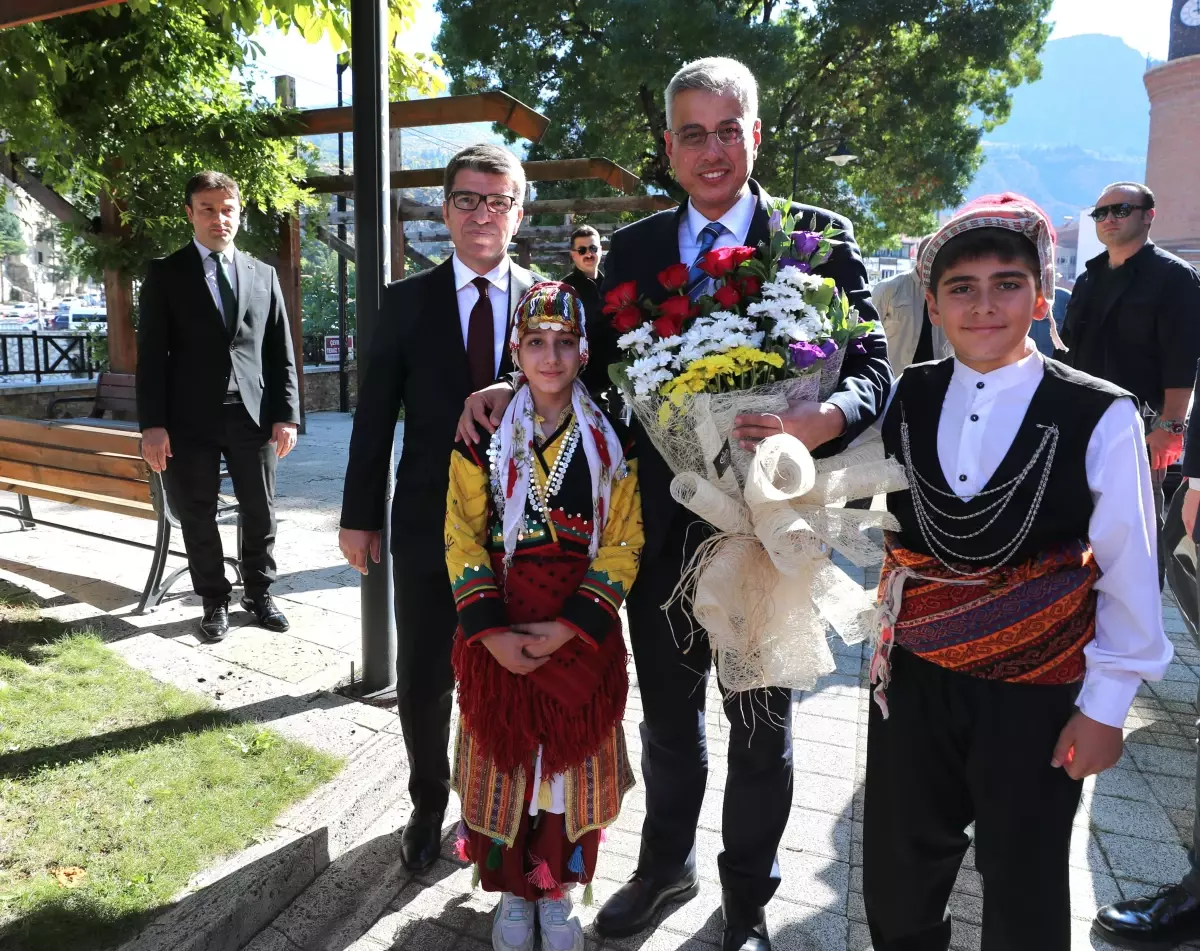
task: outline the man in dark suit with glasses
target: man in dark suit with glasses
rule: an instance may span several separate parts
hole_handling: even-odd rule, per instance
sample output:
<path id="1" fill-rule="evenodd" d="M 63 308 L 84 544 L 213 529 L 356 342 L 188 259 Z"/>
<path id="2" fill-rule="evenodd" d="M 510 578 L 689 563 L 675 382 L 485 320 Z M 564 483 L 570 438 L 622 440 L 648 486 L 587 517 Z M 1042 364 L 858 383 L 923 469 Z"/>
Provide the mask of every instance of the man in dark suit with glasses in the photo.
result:
<path id="1" fill-rule="evenodd" d="M 570 254 L 573 268 L 562 280 L 577 290 L 584 305 L 585 317 L 589 322 L 602 320 L 600 289 L 605 277 L 601 266 L 603 255 L 600 236 L 597 230 L 589 225 L 581 225 L 572 232 Z"/>
<path id="2" fill-rule="evenodd" d="M 1105 188 L 1090 215 L 1105 251 L 1088 262 L 1073 291 L 1063 330 L 1063 341 L 1069 349 L 1063 358 L 1071 366 L 1127 389 L 1139 400 L 1147 423 L 1147 443 L 1160 532 L 1164 507 L 1163 482 L 1167 469 L 1182 456 L 1185 424 L 1200 347 L 1200 276 L 1190 264 L 1153 243 L 1148 236 L 1156 213 L 1154 193 L 1144 184 L 1120 181 Z M 1164 561 L 1160 545 L 1160 586 Z"/>

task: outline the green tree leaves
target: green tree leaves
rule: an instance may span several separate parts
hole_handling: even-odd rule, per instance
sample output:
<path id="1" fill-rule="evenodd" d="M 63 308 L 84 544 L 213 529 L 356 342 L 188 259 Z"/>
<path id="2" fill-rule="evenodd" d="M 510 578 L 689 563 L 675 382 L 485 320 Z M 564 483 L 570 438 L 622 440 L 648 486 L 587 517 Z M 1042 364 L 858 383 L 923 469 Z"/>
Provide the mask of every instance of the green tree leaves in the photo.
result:
<path id="1" fill-rule="evenodd" d="M 436 45 L 447 65 L 456 93 L 497 86 L 548 114 L 553 121 L 544 139 L 531 149 L 530 158 L 605 155 L 637 171 L 647 185 L 679 196 L 665 156 L 663 92 L 672 74 L 686 61 L 708 55 L 730 55 L 748 64 L 759 80 L 764 139 L 754 174 L 776 195 L 790 194 L 793 156 L 797 155 L 798 198 L 850 214 L 867 248 L 898 232 L 918 233 L 931 226 L 933 212 L 959 202 L 980 160 L 980 131 L 1007 117 L 1011 87 L 1038 76 L 1037 56 L 1049 33 L 1043 22 L 1051 0 L 811 0 L 802 4 L 769 0 L 597 0 L 584 4 L 544 0 L 442 0 L 443 28 Z M 860 159 L 841 171 L 823 160 L 843 139 Z M 555 194 L 570 194 L 580 186 L 559 186 Z"/>

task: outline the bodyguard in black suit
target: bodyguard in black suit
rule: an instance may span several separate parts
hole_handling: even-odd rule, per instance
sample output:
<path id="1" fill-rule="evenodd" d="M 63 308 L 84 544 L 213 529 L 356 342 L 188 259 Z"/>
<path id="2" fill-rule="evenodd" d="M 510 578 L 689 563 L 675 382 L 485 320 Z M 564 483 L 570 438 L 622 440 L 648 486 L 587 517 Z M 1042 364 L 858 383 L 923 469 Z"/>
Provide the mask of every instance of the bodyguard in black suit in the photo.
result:
<path id="1" fill-rule="evenodd" d="M 636 422 L 646 541 L 638 578 L 625 602 L 642 703 L 642 765 L 647 807 L 638 866 L 633 878 L 607 901 L 594 923 L 604 937 L 620 937 L 647 929 L 662 906 L 697 894 L 695 838 L 708 773 L 705 722 L 705 688 L 712 659 L 706 634 L 677 601 L 665 612 L 687 561 L 710 529 L 672 499 L 668 490 L 673 475 Z M 726 58 L 712 58 L 689 63 L 677 73 L 666 90 L 667 148 L 674 174 L 690 197 L 684 207 L 658 213 L 615 232 L 611 240 L 603 290 L 634 280 L 640 296 L 659 302 L 667 296 L 656 275 L 673 263 L 692 265 L 712 247 L 756 244 L 768 238 L 768 196 L 749 176 L 761 137 L 755 78 L 744 65 Z M 775 689 L 724 696 L 730 731 L 722 826 L 724 851 L 718 856 L 725 924 L 722 951 L 770 951 L 764 909 L 781 881 L 776 853 L 789 817 L 792 795 L 791 691 Z M 884 407 L 892 378 L 882 330 L 861 337 L 862 347 L 846 354 L 837 391 L 827 401 L 798 403 L 779 417 L 741 416 L 733 435 L 749 444 L 784 428 L 819 456 L 835 453 L 871 424 Z M 878 320 L 869 297 L 866 271 L 848 221 L 821 209 L 792 204 L 805 226 L 819 231 L 832 222 L 842 243 L 816 273 L 833 277 L 866 322 Z M 606 367 L 617 359 L 616 335 L 607 321 L 592 321 L 587 328 L 591 357 L 584 380 L 591 390 L 607 386 Z M 472 398 L 461 423 L 464 439 L 475 422 L 487 426 L 499 421 L 498 390 Z M 689 631 L 694 633 L 689 651 L 680 650 Z"/>
<path id="2" fill-rule="evenodd" d="M 440 830 L 449 795 L 449 734 L 454 680 L 450 657 L 457 617 L 444 556 L 444 524 L 450 460 L 457 420 L 468 395 L 513 370 L 508 344 L 511 319 L 520 298 L 536 280 L 530 272 L 511 263 L 506 249 L 521 220 L 525 178 L 518 159 L 505 149 L 480 145 L 462 150 L 447 166 L 443 213 L 456 250 L 452 258 L 434 268 L 388 286 L 355 415 L 341 517 L 340 545 L 350 564 L 365 574 L 369 556 L 378 563 L 387 471 L 398 413 L 404 411 L 403 447 L 396 474 L 391 537 L 396 592 L 398 705 L 410 766 L 409 790 L 415 807 L 402 838 L 403 860 L 414 871 L 431 865 L 440 851 Z"/>
<path id="3" fill-rule="evenodd" d="M 242 604 L 264 628 L 283 632 L 289 625 L 268 594 L 276 572 L 273 550 L 276 528 L 274 505 L 276 461 L 293 448 L 300 416 L 297 371 L 281 289 L 274 269 L 236 249 L 233 244 L 240 218 L 239 186 L 224 174 L 208 171 L 195 175 L 187 186 L 184 205 L 195 232 L 193 241 L 170 256 L 152 262 L 141 289 L 136 390 L 144 456 L 155 471 L 163 472 L 170 503 L 180 522 L 194 590 L 205 602 L 201 630 L 206 639 L 219 640 L 227 634 L 230 582 L 225 578 L 221 541 L 215 520 L 222 456 L 232 480 L 242 519 L 242 549 L 239 556 L 244 585 Z"/>

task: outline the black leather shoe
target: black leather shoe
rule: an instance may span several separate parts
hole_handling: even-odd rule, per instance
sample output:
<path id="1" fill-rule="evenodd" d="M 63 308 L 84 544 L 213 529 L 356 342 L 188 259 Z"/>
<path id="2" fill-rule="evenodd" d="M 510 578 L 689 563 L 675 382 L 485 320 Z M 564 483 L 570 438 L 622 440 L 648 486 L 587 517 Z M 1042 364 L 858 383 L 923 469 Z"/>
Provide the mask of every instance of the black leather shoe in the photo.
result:
<path id="1" fill-rule="evenodd" d="M 722 951 L 770 951 L 771 947 L 764 909 L 760 907 L 748 908 L 739 905 L 726 893 L 722 900 L 722 909 L 725 920 L 722 941 Z"/>
<path id="2" fill-rule="evenodd" d="M 649 927 L 657 911 L 667 904 L 689 900 L 699 893 L 699 885 L 697 873 L 692 868 L 676 879 L 664 880 L 652 876 L 637 874 L 609 898 L 598 913 L 594 923 L 597 933 L 606 938 L 616 938 L 628 936 L 644 931 Z"/>
<path id="3" fill-rule="evenodd" d="M 1171 949 L 1184 942 L 1200 937 L 1200 900 L 1192 896 L 1180 885 L 1166 885 L 1151 896 L 1123 901 L 1100 908 L 1093 923 L 1095 933 L 1109 942 L 1122 947 L 1138 949 Z"/>
<path id="4" fill-rule="evenodd" d="M 205 600 L 203 617 L 200 623 L 200 629 L 203 636 L 207 641 L 216 642 L 224 639 L 229 630 L 228 600 L 212 601 Z"/>
<path id="5" fill-rule="evenodd" d="M 404 829 L 401 842 L 402 861 L 405 867 L 411 872 L 420 872 L 432 866 L 439 856 L 441 849 L 441 829 L 445 813 L 439 812 L 433 814 L 413 812 Z"/>
<path id="6" fill-rule="evenodd" d="M 244 596 L 240 601 L 242 608 L 254 615 L 259 626 L 269 631 L 278 632 L 286 632 L 290 626 L 285 616 L 274 603 L 269 593 L 252 596 Z"/>

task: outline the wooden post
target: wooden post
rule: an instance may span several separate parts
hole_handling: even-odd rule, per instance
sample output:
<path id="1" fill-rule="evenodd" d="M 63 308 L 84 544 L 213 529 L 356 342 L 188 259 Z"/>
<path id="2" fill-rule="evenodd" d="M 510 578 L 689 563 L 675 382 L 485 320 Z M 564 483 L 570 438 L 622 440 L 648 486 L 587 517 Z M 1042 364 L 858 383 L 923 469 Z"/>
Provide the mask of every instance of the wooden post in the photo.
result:
<path id="1" fill-rule="evenodd" d="M 299 432 L 304 433 L 306 427 L 302 298 L 301 291 L 301 251 L 300 222 L 298 216 L 294 213 L 288 215 L 280 224 L 279 265 L 278 274 L 289 322 L 297 371 L 300 418 Z M 296 83 L 294 77 L 283 75 L 275 77 L 275 88 L 277 103 L 284 108 L 292 109 L 296 108 Z"/>
<path id="2" fill-rule="evenodd" d="M 106 268 L 104 274 L 107 321 L 107 340 L 110 368 L 114 373 L 135 374 L 137 361 L 136 340 L 133 323 L 133 302 L 132 279 L 128 273 Z M 106 192 L 102 192 L 100 199 L 101 233 L 121 241 L 128 236 L 129 228 L 121 219 L 123 204 Z"/>
<path id="3" fill-rule="evenodd" d="M 405 239 L 404 234 L 401 191 L 394 189 L 390 191 L 391 271 L 391 281 L 401 280 L 405 274 Z M 401 129 L 393 128 L 389 132 L 390 148 L 390 168 L 394 170 L 402 169 Z"/>
<path id="4" fill-rule="evenodd" d="M 532 239 L 519 237 L 515 238 L 513 243 L 517 246 L 518 254 L 518 263 L 522 268 L 530 269 L 532 264 Z"/>

